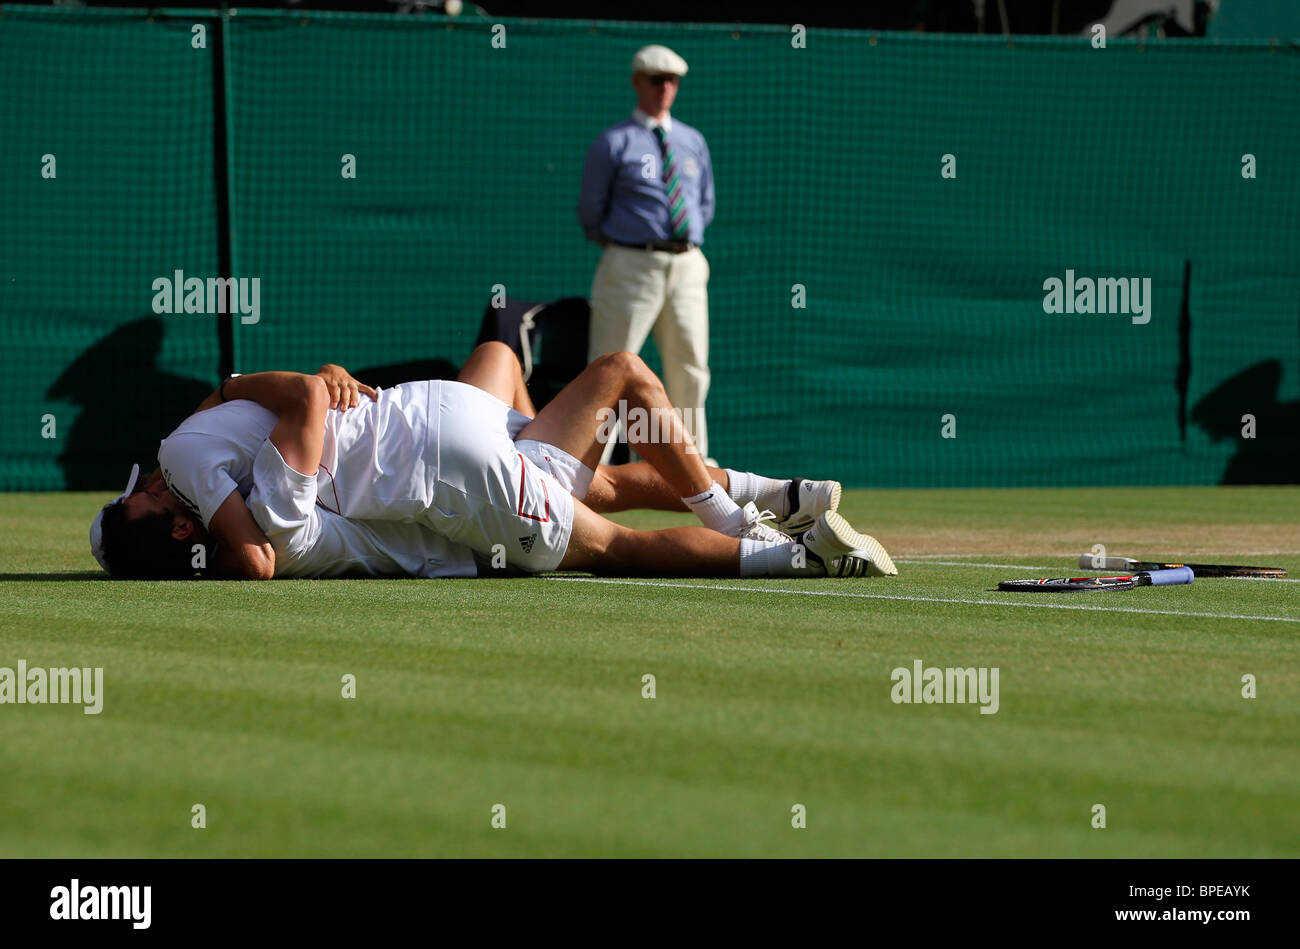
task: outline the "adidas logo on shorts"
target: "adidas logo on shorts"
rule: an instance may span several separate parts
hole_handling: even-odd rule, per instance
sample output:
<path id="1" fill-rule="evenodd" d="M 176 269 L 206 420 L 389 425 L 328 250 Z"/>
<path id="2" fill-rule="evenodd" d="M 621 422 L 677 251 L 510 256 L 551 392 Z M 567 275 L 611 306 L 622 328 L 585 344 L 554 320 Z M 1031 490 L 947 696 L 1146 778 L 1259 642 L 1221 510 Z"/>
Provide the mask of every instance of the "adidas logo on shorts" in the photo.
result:
<path id="1" fill-rule="evenodd" d="M 528 536 L 519 538 L 519 542 L 521 547 L 525 553 L 530 553 L 538 534 L 534 533 Z"/>

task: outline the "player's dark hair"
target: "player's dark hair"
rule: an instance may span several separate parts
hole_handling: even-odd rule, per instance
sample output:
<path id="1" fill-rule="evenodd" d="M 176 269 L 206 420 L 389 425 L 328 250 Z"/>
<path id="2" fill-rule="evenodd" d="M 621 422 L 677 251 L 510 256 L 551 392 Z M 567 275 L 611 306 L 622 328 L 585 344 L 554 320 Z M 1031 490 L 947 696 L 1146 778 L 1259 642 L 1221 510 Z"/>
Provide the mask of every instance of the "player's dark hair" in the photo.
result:
<path id="1" fill-rule="evenodd" d="M 128 520 L 123 501 L 119 500 L 104 509 L 101 523 L 104 558 L 113 577 L 121 579 L 151 580 L 170 579 L 188 579 L 196 573 L 192 563 L 192 541 L 172 538 L 173 514 L 156 512 L 134 520 Z"/>

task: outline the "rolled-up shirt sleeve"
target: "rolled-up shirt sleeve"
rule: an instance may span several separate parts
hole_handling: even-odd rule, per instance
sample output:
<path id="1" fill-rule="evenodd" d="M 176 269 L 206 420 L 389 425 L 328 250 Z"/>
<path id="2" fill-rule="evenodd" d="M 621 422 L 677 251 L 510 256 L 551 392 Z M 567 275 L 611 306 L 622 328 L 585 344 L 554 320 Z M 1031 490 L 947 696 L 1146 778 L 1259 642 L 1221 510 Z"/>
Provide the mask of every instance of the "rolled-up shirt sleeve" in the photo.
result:
<path id="1" fill-rule="evenodd" d="M 169 490 L 194 514 L 198 516 L 205 528 L 210 528 L 211 520 L 217 510 L 239 485 L 229 472 L 235 461 L 230 445 L 224 441 L 195 433 L 176 433 L 161 442 L 158 457 L 160 467 Z"/>
<path id="2" fill-rule="evenodd" d="M 258 525 L 267 536 L 278 555 L 293 557 L 312 547 L 320 534 L 320 516 L 316 506 L 317 492 L 316 478 L 297 471 L 287 464 L 274 444 L 268 438 L 254 459 L 253 474 L 254 484 L 247 500 L 248 507 Z"/>

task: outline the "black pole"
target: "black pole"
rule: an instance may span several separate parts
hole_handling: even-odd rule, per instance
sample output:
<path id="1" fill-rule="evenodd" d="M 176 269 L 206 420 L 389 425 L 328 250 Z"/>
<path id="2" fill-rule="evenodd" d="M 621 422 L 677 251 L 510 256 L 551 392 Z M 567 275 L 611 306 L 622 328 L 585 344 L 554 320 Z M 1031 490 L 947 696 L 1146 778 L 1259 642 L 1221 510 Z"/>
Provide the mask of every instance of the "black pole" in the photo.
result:
<path id="1" fill-rule="evenodd" d="M 224 16 L 217 14 L 210 31 L 210 43 L 212 70 L 214 174 L 219 278 L 233 278 L 231 257 L 229 170 L 227 132 L 227 110 L 224 59 Z M 234 348 L 233 315 L 229 312 L 228 295 L 223 295 L 222 308 L 217 317 L 219 355 L 218 360 L 218 379 L 225 379 L 234 369 Z"/>
<path id="2" fill-rule="evenodd" d="M 1182 296 L 1178 329 L 1179 341 L 1179 366 L 1175 384 L 1178 392 L 1178 419 L 1181 443 L 1185 446 L 1187 437 L 1187 412 L 1191 365 L 1190 338 L 1190 280 L 1191 262 L 1189 258 L 1185 262 Z"/>

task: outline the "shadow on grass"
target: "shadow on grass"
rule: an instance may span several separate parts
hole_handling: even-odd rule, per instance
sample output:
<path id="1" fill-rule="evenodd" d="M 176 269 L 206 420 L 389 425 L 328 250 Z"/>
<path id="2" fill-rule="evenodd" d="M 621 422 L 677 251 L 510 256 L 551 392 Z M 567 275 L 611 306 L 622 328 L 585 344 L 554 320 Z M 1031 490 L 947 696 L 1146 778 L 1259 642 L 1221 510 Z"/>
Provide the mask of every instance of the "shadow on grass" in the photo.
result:
<path id="1" fill-rule="evenodd" d="M 66 571 L 64 572 L 30 573 L 0 573 L 0 582 L 19 582 L 46 581 L 61 582 L 87 580 L 109 580 L 109 576 L 101 571 Z"/>

